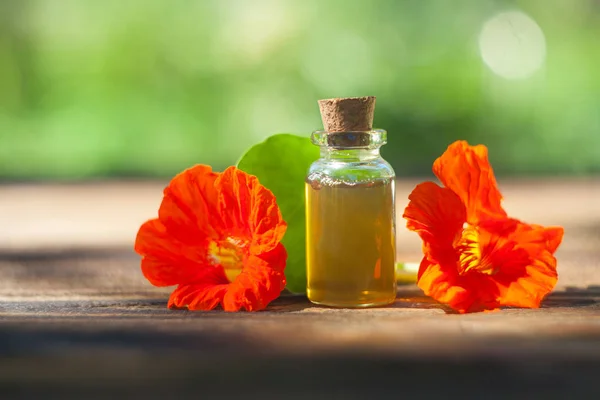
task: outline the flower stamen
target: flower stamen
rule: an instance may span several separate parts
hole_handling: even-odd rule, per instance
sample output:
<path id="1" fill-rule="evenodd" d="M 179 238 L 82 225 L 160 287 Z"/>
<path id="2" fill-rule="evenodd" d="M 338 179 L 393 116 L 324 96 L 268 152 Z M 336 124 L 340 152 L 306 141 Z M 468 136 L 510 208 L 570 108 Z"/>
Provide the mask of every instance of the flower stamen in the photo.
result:
<path id="1" fill-rule="evenodd" d="M 243 243 L 239 239 L 231 238 L 227 238 L 228 239 L 219 242 L 213 241 L 209 244 L 208 251 L 208 257 L 214 265 L 221 265 L 229 282 L 233 282 L 242 271 L 243 267 L 243 257 L 241 249 Z"/>
<path id="2" fill-rule="evenodd" d="M 454 247 L 459 254 L 459 261 L 458 270 L 461 275 L 463 275 L 471 271 L 476 271 L 488 275 L 493 275 L 496 271 L 489 259 L 483 254 L 479 231 L 477 227 L 469 224 L 465 223 L 461 235 L 455 242 Z"/>

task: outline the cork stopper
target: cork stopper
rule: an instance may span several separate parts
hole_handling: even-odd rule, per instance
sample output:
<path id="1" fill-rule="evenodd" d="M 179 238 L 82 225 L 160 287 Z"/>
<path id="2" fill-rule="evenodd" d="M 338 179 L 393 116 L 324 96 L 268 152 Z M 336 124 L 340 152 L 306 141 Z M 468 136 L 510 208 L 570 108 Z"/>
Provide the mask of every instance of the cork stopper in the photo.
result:
<path id="1" fill-rule="evenodd" d="M 326 132 L 347 132 L 368 131 L 372 129 L 375 104 L 376 97 L 372 96 L 365 97 L 338 98 L 318 100 L 319 105 L 324 128 Z"/>

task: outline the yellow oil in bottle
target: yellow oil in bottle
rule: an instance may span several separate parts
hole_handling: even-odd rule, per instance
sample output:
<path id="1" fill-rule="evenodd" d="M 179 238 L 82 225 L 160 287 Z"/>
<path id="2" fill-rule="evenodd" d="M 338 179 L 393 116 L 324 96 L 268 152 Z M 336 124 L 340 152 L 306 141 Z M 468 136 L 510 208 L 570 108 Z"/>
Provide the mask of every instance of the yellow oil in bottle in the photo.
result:
<path id="1" fill-rule="evenodd" d="M 394 184 L 393 179 L 389 179 L 349 185 L 336 183 L 329 185 L 307 181 L 306 186 L 307 216 L 307 293 L 310 302 L 335 307 L 366 307 L 389 304 L 394 301 L 396 294 L 395 268 Z"/>

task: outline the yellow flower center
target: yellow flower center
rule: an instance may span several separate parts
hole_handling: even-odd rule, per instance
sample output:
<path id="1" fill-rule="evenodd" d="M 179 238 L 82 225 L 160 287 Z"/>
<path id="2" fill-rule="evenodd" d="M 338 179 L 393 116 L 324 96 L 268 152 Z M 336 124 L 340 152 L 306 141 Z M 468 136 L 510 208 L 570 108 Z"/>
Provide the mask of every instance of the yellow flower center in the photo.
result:
<path id="1" fill-rule="evenodd" d="M 238 240 L 230 237 L 223 241 L 212 241 L 209 245 L 208 257 L 212 260 L 213 264 L 222 266 L 225 274 L 229 282 L 233 282 L 242 271 L 243 267 L 243 256 L 240 251 L 243 244 Z"/>
<path id="2" fill-rule="evenodd" d="M 492 276 L 496 271 L 489 258 L 483 249 L 484 247 L 482 243 L 481 236 L 479 229 L 475 226 L 465 223 L 461 234 L 454 243 L 454 247 L 459 253 L 459 260 L 458 271 L 462 276 L 470 271 L 475 271 Z"/>

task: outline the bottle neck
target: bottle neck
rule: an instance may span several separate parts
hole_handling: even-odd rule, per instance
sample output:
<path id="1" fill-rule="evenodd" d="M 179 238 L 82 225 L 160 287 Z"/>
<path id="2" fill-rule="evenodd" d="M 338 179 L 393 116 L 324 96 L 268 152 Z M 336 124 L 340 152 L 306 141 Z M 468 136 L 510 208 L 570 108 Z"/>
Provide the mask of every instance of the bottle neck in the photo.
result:
<path id="1" fill-rule="evenodd" d="M 362 162 L 374 160 L 380 158 L 380 149 L 378 148 L 363 149 L 343 148 L 342 149 L 323 146 L 320 150 L 321 158 L 327 160 L 345 162 Z"/>

